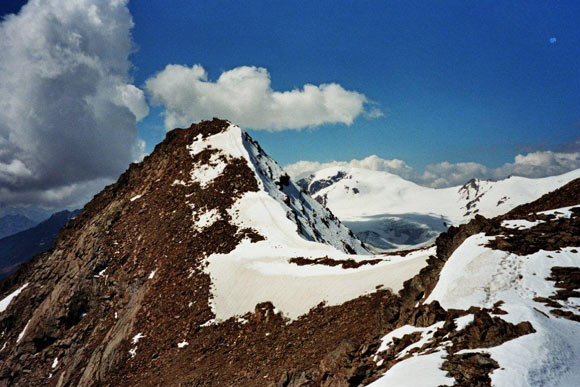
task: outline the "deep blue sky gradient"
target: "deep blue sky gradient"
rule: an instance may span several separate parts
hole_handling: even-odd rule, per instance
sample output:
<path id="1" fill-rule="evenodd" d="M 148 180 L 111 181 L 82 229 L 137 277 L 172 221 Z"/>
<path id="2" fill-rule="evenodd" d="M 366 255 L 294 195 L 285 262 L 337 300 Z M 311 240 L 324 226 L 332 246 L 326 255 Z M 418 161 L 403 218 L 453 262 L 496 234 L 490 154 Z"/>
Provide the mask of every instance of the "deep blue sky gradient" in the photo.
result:
<path id="1" fill-rule="evenodd" d="M 451 162 L 474 161 L 495 167 L 512 160 L 515 154 L 540 149 L 559 149 L 580 136 L 580 1 L 409 1 L 248 1 L 134 0 L 129 4 L 136 24 L 133 33 L 137 48 L 133 58 L 135 84 L 142 87 L 145 80 L 169 64 L 203 65 L 213 81 L 224 71 L 243 65 L 264 66 L 271 72 L 273 89 L 283 91 L 304 85 L 337 82 L 345 88 L 363 93 L 384 112 L 386 116 L 376 119 L 358 118 L 352 126 L 328 125 L 306 130 L 277 132 L 251 131 L 268 152 L 283 165 L 303 159 L 324 161 L 362 158 L 373 153 L 385 158 L 401 158 L 416 168 L 446 160 Z M 151 115 L 138 125 L 150 151 L 164 136 L 162 108 L 154 108 Z M 8 8 L 23 1 L 2 2 L 0 13 L 12 12 Z"/>

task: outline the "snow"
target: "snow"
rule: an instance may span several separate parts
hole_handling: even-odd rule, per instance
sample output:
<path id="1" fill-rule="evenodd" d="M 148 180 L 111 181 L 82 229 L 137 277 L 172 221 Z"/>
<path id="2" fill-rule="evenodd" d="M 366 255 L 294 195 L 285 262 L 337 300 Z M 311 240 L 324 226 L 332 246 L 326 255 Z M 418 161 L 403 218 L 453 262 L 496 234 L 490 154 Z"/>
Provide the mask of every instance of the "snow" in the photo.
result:
<path id="1" fill-rule="evenodd" d="M 473 314 L 469 314 L 455 319 L 456 328 L 456 332 L 464 329 L 474 321 L 474 316 Z"/>
<path id="2" fill-rule="evenodd" d="M 385 351 L 393 342 L 393 338 L 401 338 L 406 335 L 417 332 L 421 333 L 421 339 L 415 343 L 412 344 L 399 353 L 398 357 L 404 357 L 412 350 L 416 348 L 418 349 L 432 339 L 435 331 L 443 326 L 444 322 L 439 322 L 428 327 L 417 327 L 406 325 L 390 332 L 382 338 L 382 341 L 377 353 Z"/>
<path id="3" fill-rule="evenodd" d="M 199 216 L 199 217 L 195 223 L 195 229 L 199 231 L 200 231 L 210 226 L 214 223 L 220 219 L 220 215 L 217 209 L 213 209 L 211 210 L 206 212 Z"/>
<path id="4" fill-rule="evenodd" d="M 140 195 L 137 195 L 131 198 L 130 201 L 133 202 L 142 197 L 142 195 L 138 194 Z"/>
<path id="5" fill-rule="evenodd" d="M 220 133 L 203 138 L 200 134 L 187 148 L 193 158 L 205 149 L 212 152 L 209 163 L 193 162 L 190 183 L 199 182 L 203 189 L 222 173 L 227 163 L 234 158 L 243 159 L 255 174 L 258 184 L 258 192 L 247 192 L 227 210 L 233 224 L 241 228 L 250 227 L 266 239 L 255 243 L 245 239 L 229 254 L 213 254 L 207 257 L 204 270 L 212 280 L 210 303 L 216 318 L 206 322 L 203 326 L 254 311 L 255 305 L 262 302 L 270 301 L 287 317 L 295 319 L 322 302 L 335 305 L 374 291 L 379 284 L 396 291 L 402 288 L 403 282 L 417 273 L 426 263 L 426 258 L 435 251 L 429 249 L 407 257 L 367 256 L 368 252 L 356 238 L 320 204 L 307 195 L 303 195 L 298 187 L 291 181 L 282 187 L 278 186 L 286 174 L 278 164 L 263 153 L 239 127 L 232 125 Z M 289 262 L 290 258 L 301 257 L 317 258 L 326 256 L 339 260 L 353 259 L 357 260 L 379 258 L 384 261 L 375 265 L 364 265 L 356 269 L 344 269 L 340 266 L 332 267 L 320 265 L 310 266 L 300 266 Z M 216 208 L 204 212 L 192 208 L 194 229 L 201 232 L 222 217 Z M 345 242 L 359 254 L 365 256 L 346 254 Z"/>
<path id="6" fill-rule="evenodd" d="M 16 343 L 19 343 L 22 339 L 23 338 L 30 323 L 30 320 L 29 320 L 22 331 L 18 335 Z"/>
<path id="7" fill-rule="evenodd" d="M 519 229 L 528 229 L 536 226 L 547 221 L 542 220 L 533 221 L 533 222 L 522 219 L 517 219 L 515 220 L 504 220 L 501 225 L 506 228 Z M 571 208 L 572 209 L 580 206 L 571 206 L 545 211 L 539 212 L 536 214 L 543 215 L 553 215 L 555 216 L 554 220 L 565 218 L 570 218 L 572 214 Z"/>
<path id="8" fill-rule="evenodd" d="M 419 246 L 427 244 L 434 239 L 434 235 L 444 231 L 447 226 L 465 223 L 478 214 L 488 217 L 492 217 L 503 214 L 519 205 L 530 202 L 580 176 L 580 169 L 562 175 L 536 179 L 513 177 L 498 181 L 476 180 L 477 190 L 469 185 L 437 189 L 417 185 L 391 173 L 350 167 L 331 167 L 316 172 L 311 179 L 311 182 L 328 180 L 340 173 L 345 173 L 344 177 L 312 195 L 318 198 L 325 197 L 328 208 L 356 233 L 366 232 L 379 234 L 378 237 L 391 242 L 392 247 L 385 244 L 382 250 L 379 245 L 379 251 L 407 249 L 411 246 Z M 412 236 L 424 232 L 417 241 Z M 412 235 L 407 240 L 395 238 Z M 472 201 L 472 209 L 466 206 Z"/>
<path id="9" fill-rule="evenodd" d="M 8 307 L 13 299 L 17 297 L 29 284 L 30 283 L 26 283 L 7 296 L 0 301 L 0 313 L 4 312 Z"/>
<path id="10" fill-rule="evenodd" d="M 572 213 L 571 209 L 580 207 L 579 205 L 575 205 L 575 206 L 564 207 L 556 209 L 546 211 L 538 212 L 538 214 L 545 215 L 555 215 L 556 219 L 563 218 L 570 218 L 572 214 Z"/>
<path id="11" fill-rule="evenodd" d="M 471 306 L 490 308 L 499 300 L 505 303 L 500 307 L 508 313 L 499 317 L 509 322 L 516 324 L 522 321 L 529 321 L 537 332 L 523 336 L 496 347 L 462 352 L 487 352 L 500 364 L 500 368 L 491 373 L 492 384 L 499 386 L 565 386 L 576 385 L 580 377 L 580 370 L 577 366 L 580 358 L 580 343 L 577 339 L 580 334 L 580 323 L 550 315 L 550 308 L 532 300 L 536 297 L 548 297 L 555 294 L 554 282 L 545 280 L 550 275 L 552 266 L 580 266 L 580 254 L 573 248 L 560 249 L 560 253 L 542 251 L 526 256 L 521 256 L 487 248 L 482 245 L 491 238 L 479 233 L 467 239 L 452 255 L 443 268 L 438 284 L 425 302 L 438 301 L 445 308 L 467 309 Z M 562 302 L 566 308 L 574 305 L 575 301 Z M 462 321 L 462 326 L 468 321 Z"/>
<path id="12" fill-rule="evenodd" d="M 199 182 L 202 188 L 206 187 L 209 183 L 222 174 L 224 170 L 227 165 L 224 161 L 219 159 L 219 154 L 214 154 L 210 157 L 209 164 L 204 164 L 199 166 L 191 171 L 191 175 L 192 181 Z"/>
<path id="13" fill-rule="evenodd" d="M 574 247 L 563 248 L 557 252 L 541 250 L 533 254 L 522 256 L 499 250 L 493 250 L 484 246 L 495 237 L 481 233 L 469 237 L 455 250 L 442 269 L 438 283 L 424 302 L 427 304 L 437 300 L 444 309 L 492 308 L 497 302 L 502 302 L 501 308 L 508 313 L 499 317 L 515 325 L 526 320 L 531 323 L 536 332 L 508 341 L 496 347 L 464 350 L 458 353 L 488 353 L 501 366 L 490 374 L 493 386 L 576 386 L 580 376 L 578 364 L 580 357 L 580 324 L 551 314 L 551 308 L 533 300 L 537 297 L 549 297 L 556 294 L 555 282 L 546 280 L 554 266 L 580 267 L 580 255 Z M 415 354 L 392 367 L 371 386 L 414 386 L 419 385 L 434 386 L 454 383 L 452 379 L 444 380 L 446 374 L 440 368 L 448 352 L 443 350 L 427 355 Z M 421 333 L 421 339 L 398 354 L 399 359 L 429 341 L 437 324 L 424 328 L 405 325 L 384 336 L 377 353 L 387 350 L 395 337 L 400 338 L 406 334 L 417 332 Z M 518 219 L 504 221 L 504 227 L 513 228 L 535 227 L 536 223 Z M 456 331 L 464 329 L 473 322 L 474 316 L 469 314 L 455 319 Z M 578 300 L 571 298 L 566 301 L 559 301 L 563 306 L 562 310 L 578 313 Z M 560 218 L 571 216 L 571 207 L 542 212 L 547 215 L 552 214 Z M 374 361 L 379 361 L 380 357 L 376 356 Z M 444 342 L 443 346 L 451 344 Z"/>
<path id="14" fill-rule="evenodd" d="M 180 348 L 180 349 L 185 347 L 186 346 L 190 344 L 188 342 L 184 340 L 184 341 L 181 342 L 177 344 L 178 348 Z"/>
<path id="15" fill-rule="evenodd" d="M 267 227 L 261 227 L 261 234 L 269 239 L 271 231 L 276 234 L 293 234 L 301 239 L 316 240 L 318 234 L 324 241 L 340 250 L 344 250 L 343 241 L 347 242 L 358 254 L 368 253 L 356 238 L 349 235 L 348 229 L 337 221 L 317 202 L 308 196 L 302 195 L 297 186 L 292 182 L 281 191 L 276 183 L 285 173 L 275 161 L 270 158 L 246 137 L 245 132 L 236 125 L 230 125 L 226 130 L 203 139 L 199 135 L 188 148 L 192 157 L 206 149 L 211 149 L 213 153 L 208 164 L 194 164 L 192 171 L 192 181 L 201 182 L 203 188 L 222 172 L 227 162 L 235 158 L 244 159 L 251 170 L 255 173 L 259 189 L 258 193 L 248 193 L 235 205 L 237 209 L 241 207 L 246 209 L 245 213 L 236 217 L 234 211 L 230 211 L 230 215 L 237 218 L 239 224 L 254 228 L 254 223 L 259 221 Z M 199 230 L 209 226 L 219 218 L 219 214 L 213 210 L 208 213 L 194 216 L 199 216 L 195 226 Z M 297 235 L 297 223 L 299 223 L 304 235 Z M 288 214 L 296 214 L 298 219 L 288 220 Z M 259 213 L 250 213 L 250 209 Z M 284 230 L 277 230 L 279 225 Z M 263 220 L 262 215 L 267 216 Z M 283 241 L 288 239 L 283 237 Z"/>
<path id="16" fill-rule="evenodd" d="M 142 334 L 143 333 L 139 333 L 132 338 L 132 342 L 133 344 L 137 344 L 141 338 L 147 337 Z"/>
<path id="17" fill-rule="evenodd" d="M 367 386 L 372 387 L 389 387 L 393 386 L 402 387 L 407 386 L 411 387 L 424 386 L 439 386 L 444 385 L 449 386 L 454 385 L 455 379 L 446 376 L 446 372 L 440 369 L 443 362 L 442 356 L 442 352 L 437 352 L 427 355 L 415 356 L 398 363 L 391 368 L 379 379 Z"/>
<path id="18" fill-rule="evenodd" d="M 157 270 L 154 270 L 149 274 L 148 279 L 153 279 Z"/>
<path id="19" fill-rule="evenodd" d="M 541 220 L 534 221 L 520 220 L 504 220 L 506 221 L 502 221 L 501 226 L 506 228 L 515 229 L 528 229 L 536 226 L 540 224 L 545 222 Z"/>
<path id="20" fill-rule="evenodd" d="M 100 271 L 99 271 L 97 275 L 94 275 L 94 278 L 97 278 L 102 277 L 107 269 L 107 267 L 105 268 Z"/>
<path id="21" fill-rule="evenodd" d="M 54 359 L 52 364 L 51 367 L 53 369 L 57 367 L 59 362 L 58 357 L 54 357 L 56 358 Z"/>
<path id="22" fill-rule="evenodd" d="M 328 305 L 337 305 L 361 295 L 374 292 L 379 285 L 397 291 L 402 288 L 404 281 L 416 274 L 426 265 L 426 258 L 434 253 L 434 248 L 404 257 L 382 257 L 385 261 L 375 265 L 364 265 L 356 269 L 344 269 L 340 266 L 309 265 L 299 266 L 288 262 L 289 257 L 320 257 L 331 254 L 334 259 L 349 259 L 361 260 L 361 256 L 348 256 L 332 250 L 330 246 L 303 241 L 305 248 L 285 247 L 281 249 L 265 240 L 257 243 L 243 242 L 230 254 L 215 254 L 209 257 L 207 270 L 212 280 L 212 302 L 215 308 L 216 319 L 220 320 L 254 311 L 255 305 L 261 302 L 270 301 L 288 318 L 294 319 L 307 312 L 324 300 Z"/>
<path id="23" fill-rule="evenodd" d="M 215 319 L 211 319 L 209 320 L 204 323 L 199 325 L 199 327 L 207 327 L 212 325 L 216 323 L 216 320 Z"/>

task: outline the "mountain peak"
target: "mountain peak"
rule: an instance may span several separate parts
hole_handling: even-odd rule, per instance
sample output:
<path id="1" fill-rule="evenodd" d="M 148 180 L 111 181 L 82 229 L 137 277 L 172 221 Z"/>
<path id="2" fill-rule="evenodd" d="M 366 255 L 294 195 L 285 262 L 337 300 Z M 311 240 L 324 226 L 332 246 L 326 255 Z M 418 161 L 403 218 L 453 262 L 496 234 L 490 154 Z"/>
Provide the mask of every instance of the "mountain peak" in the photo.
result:
<path id="1" fill-rule="evenodd" d="M 362 244 L 329 212 L 298 188 L 283 170 L 240 128 L 226 121 L 214 120 L 171 132 L 142 163 L 132 165 L 116 183 L 105 188 L 62 230 L 53 249 L 35 257 L 0 284 L 0 385 L 147 385 L 154 383 L 173 385 L 293 385 L 304 379 L 312 385 L 350 385 L 370 382 L 407 358 L 409 350 L 437 359 L 437 371 L 444 361 L 469 366 L 473 362 L 461 360 L 459 350 L 485 348 L 531 333 L 548 320 L 528 304 L 532 322 L 504 320 L 494 315 L 502 302 L 514 301 L 501 294 L 505 286 L 491 287 L 501 298 L 483 304 L 472 296 L 469 304 L 450 304 L 489 288 L 483 278 L 490 273 L 502 275 L 499 286 L 516 278 L 511 271 L 488 270 L 482 265 L 469 265 L 483 272 L 470 278 L 444 278 L 468 274 L 456 257 L 465 255 L 475 262 L 506 254 L 489 252 L 480 244 L 491 239 L 482 233 L 487 229 L 498 233 L 497 247 L 518 248 L 528 245 L 525 234 L 503 226 L 504 219 L 487 220 L 479 215 L 467 225 L 453 227 L 436 239 L 436 246 L 393 255 L 361 256 L 351 252 L 367 253 Z M 552 215 L 568 229 L 558 246 L 577 242 L 576 215 Z M 337 185 L 359 181 L 359 197 L 378 184 L 368 176 L 341 179 Z M 543 281 L 548 273 L 535 276 L 536 264 L 520 274 Z M 567 262 L 565 257 L 537 257 L 542 262 Z M 542 207 L 565 203 L 548 197 Z M 414 346 L 425 333 L 427 347 Z M 432 191 L 427 191 L 425 203 L 432 207 Z M 473 374 L 471 368 L 461 371 L 457 378 Z M 479 332 L 500 332 L 485 339 Z M 556 231 L 560 223 L 542 225 Z M 402 196 L 410 186 L 393 191 Z M 550 220 L 541 213 L 536 221 Z M 541 238 L 551 244 L 549 234 Z M 503 258 L 496 263 L 505 269 Z"/>

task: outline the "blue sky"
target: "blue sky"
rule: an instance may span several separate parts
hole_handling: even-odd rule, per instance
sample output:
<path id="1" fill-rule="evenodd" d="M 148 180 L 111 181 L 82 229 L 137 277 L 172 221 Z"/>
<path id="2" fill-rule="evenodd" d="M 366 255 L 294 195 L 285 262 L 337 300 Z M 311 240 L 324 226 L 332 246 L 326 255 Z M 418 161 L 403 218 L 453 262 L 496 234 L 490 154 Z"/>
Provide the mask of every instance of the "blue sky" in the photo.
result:
<path id="1" fill-rule="evenodd" d="M 493 168 L 513 159 L 515 154 L 536 149 L 555 149 L 562 144 L 574 141 L 580 134 L 580 1 L 517 1 L 511 2 L 421 1 L 357 2 L 185 1 L 150 0 L 146 3 L 135 1 L 129 5 L 135 21 L 133 36 L 139 48 L 133 59 L 135 66 L 134 76 L 137 85 L 169 63 L 188 65 L 201 64 L 215 80 L 222 71 L 243 65 L 263 66 L 270 71 L 274 90 L 288 90 L 309 83 L 337 82 L 348 90 L 357 90 L 379 105 L 386 115 L 377 119 L 358 118 L 352 125 L 325 125 L 312 129 L 270 133 L 262 131 L 251 132 L 282 165 L 303 159 L 325 161 L 334 159 L 345 160 L 375 154 L 387 158 L 399 158 L 416 168 L 446 160 L 451 162 L 477 161 Z M 163 137 L 158 110 L 139 125 L 150 148 Z M 549 43 L 554 36 L 558 42 Z"/>
<path id="2" fill-rule="evenodd" d="M 512 175 L 538 177 L 559 174 L 580 167 L 580 4 L 576 1 L 333 1 L 225 1 L 157 0 L 121 2 L 114 0 L 47 0 L 31 2 L 8 0 L 0 3 L 0 15 L 11 15 L 0 22 L 0 106 L 0 143 L 4 146 L 0 159 L 0 205 L 7 203 L 61 207 L 81 204 L 117 177 L 129 164 L 163 140 L 168 126 L 187 126 L 192 121 L 215 116 L 234 120 L 249 130 L 269 154 L 296 176 L 333 164 L 332 160 L 398 174 L 420 184 L 436 187 L 459 185 L 473 177 L 500 179 Z"/>

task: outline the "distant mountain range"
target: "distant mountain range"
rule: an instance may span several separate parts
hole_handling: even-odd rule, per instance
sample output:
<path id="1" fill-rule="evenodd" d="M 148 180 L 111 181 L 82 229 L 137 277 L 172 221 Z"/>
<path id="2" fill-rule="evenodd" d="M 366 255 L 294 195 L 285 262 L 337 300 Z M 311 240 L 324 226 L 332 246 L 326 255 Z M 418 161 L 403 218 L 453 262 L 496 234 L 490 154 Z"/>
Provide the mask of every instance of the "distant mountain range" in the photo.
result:
<path id="1" fill-rule="evenodd" d="M 27 229 L 32 227 L 38 224 L 25 216 L 21 215 L 6 215 L 1 217 L 0 218 L 0 239 Z"/>
<path id="2" fill-rule="evenodd" d="M 47 219 L 52 215 L 54 211 L 47 210 L 43 208 L 31 206 L 0 206 L 0 217 L 3 217 L 7 215 L 18 215 L 23 216 L 31 220 L 36 224 L 37 224 Z"/>
<path id="3" fill-rule="evenodd" d="M 492 217 L 502 214 L 519 205 L 532 201 L 572 180 L 580 177 L 580 169 L 558 176 L 534 179 L 519 177 L 512 177 L 498 181 L 473 179 L 461 186 L 439 189 L 430 188 L 418 185 L 393 174 L 386 172 L 347 167 L 331 167 L 319 171 L 297 182 L 304 190 L 326 206 L 364 242 L 376 251 L 385 251 L 415 248 L 432 243 L 440 233 L 447 230 L 448 226 L 466 223 L 477 214 Z"/>
<path id="4" fill-rule="evenodd" d="M 54 214 L 44 221 L 33 227 L 15 234 L 0 239 L 0 278 L 14 271 L 19 265 L 33 257 L 34 255 L 52 248 L 58 233 L 67 222 L 75 216 L 80 211 L 65 211 Z"/>

